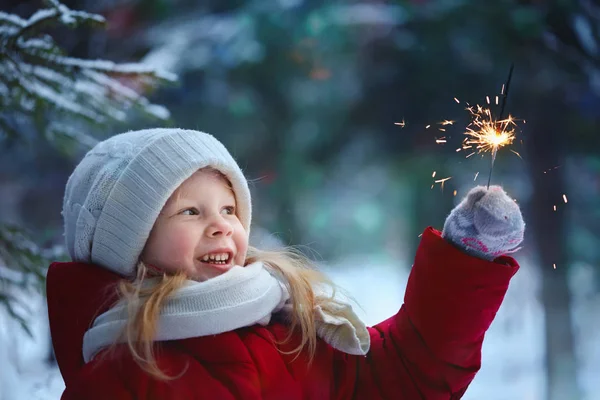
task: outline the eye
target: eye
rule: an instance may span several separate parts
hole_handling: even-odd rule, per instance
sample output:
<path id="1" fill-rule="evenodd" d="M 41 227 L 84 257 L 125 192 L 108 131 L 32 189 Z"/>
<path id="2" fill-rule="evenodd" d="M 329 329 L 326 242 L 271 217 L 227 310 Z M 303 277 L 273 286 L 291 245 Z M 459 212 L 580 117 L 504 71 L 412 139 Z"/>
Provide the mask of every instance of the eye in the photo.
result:
<path id="1" fill-rule="evenodd" d="M 180 212 L 181 215 L 199 215 L 199 211 L 195 208 L 189 208 Z"/>
<path id="2" fill-rule="evenodd" d="M 235 207 L 233 206 L 227 206 L 223 208 L 222 212 L 226 214 L 227 215 L 235 215 Z"/>

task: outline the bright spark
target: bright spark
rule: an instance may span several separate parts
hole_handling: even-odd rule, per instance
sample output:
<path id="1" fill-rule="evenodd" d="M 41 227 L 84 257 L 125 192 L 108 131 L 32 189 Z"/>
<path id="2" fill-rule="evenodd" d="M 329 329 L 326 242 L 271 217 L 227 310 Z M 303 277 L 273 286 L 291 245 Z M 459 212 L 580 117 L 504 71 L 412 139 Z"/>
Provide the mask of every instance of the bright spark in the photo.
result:
<path id="1" fill-rule="evenodd" d="M 495 156 L 495 152 L 500 148 L 513 142 L 515 138 L 515 128 L 516 124 L 514 118 L 510 115 L 505 119 L 498 121 L 493 119 L 490 109 L 478 105 L 475 107 L 468 107 L 467 110 L 471 113 L 472 119 L 471 123 L 467 126 L 465 134 L 467 137 L 463 142 L 464 145 L 475 145 L 477 153 L 492 152 Z"/>
<path id="2" fill-rule="evenodd" d="M 479 174 L 479 173 L 478 171 L 475 175 L 474 180 L 474 182 L 477 178 Z"/>
<path id="3" fill-rule="evenodd" d="M 446 143 L 447 141 L 445 137 L 440 137 L 442 138 L 436 139 L 436 142 L 437 144 Z"/>
<path id="4" fill-rule="evenodd" d="M 432 178 L 434 178 L 436 174 L 436 171 L 433 171 Z"/>
<path id="5" fill-rule="evenodd" d="M 556 264 L 553 264 L 553 269 L 556 269 Z"/>
<path id="6" fill-rule="evenodd" d="M 553 208 L 554 211 L 558 210 L 557 209 L 556 205 L 554 205 Z"/>
<path id="7" fill-rule="evenodd" d="M 455 99 L 456 103 L 460 104 L 460 102 L 455 96 L 454 101 Z"/>
<path id="8" fill-rule="evenodd" d="M 444 183 L 444 182 L 449 180 L 453 177 L 449 177 L 445 178 L 433 181 L 436 183 Z"/>
<path id="9" fill-rule="evenodd" d="M 455 121 L 451 120 L 445 120 L 439 123 L 440 124 L 445 126 L 446 125 L 453 125 Z"/>
<path id="10" fill-rule="evenodd" d="M 454 190 L 453 195 L 456 196 L 457 194 L 457 190 Z"/>
<path id="11" fill-rule="evenodd" d="M 443 192 L 444 184 L 444 183 L 452 178 L 453 177 L 446 177 L 448 178 L 439 179 L 434 181 L 434 186 L 436 182 L 441 184 L 441 189 Z M 433 188 L 433 185 L 432 186 Z"/>
<path id="12" fill-rule="evenodd" d="M 565 194 L 563 194 L 563 198 L 565 204 L 566 203 L 568 202 L 567 198 Z"/>
<path id="13" fill-rule="evenodd" d="M 490 104 L 490 100 L 489 96 L 486 96 L 487 105 L 488 104 Z"/>
<path id="14" fill-rule="evenodd" d="M 404 128 L 406 125 L 405 121 L 403 119 L 401 122 L 397 122 L 393 124 L 400 126 L 402 128 Z"/>
<path id="15" fill-rule="evenodd" d="M 427 124 L 426 129 L 429 129 L 431 126 L 432 125 L 428 125 Z"/>

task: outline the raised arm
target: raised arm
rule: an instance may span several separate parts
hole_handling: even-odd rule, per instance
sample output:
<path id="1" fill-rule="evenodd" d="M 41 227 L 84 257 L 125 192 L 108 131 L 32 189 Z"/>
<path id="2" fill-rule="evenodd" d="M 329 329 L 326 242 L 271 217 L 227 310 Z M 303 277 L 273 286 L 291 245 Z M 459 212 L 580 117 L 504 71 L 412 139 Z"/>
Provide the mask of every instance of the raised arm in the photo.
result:
<path id="1" fill-rule="evenodd" d="M 483 338 L 503 300 L 511 278 L 518 269 L 518 264 L 512 258 L 500 255 L 512 252 L 522 239 L 524 226 L 518 206 L 499 188 L 487 189 L 480 187 L 474 189 L 452 212 L 446 222 L 443 234 L 431 228 L 424 232 L 408 282 L 403 306 L 395 316 L 371 328 L 371 350 L 367 357 L 357 359 L 353 398 L 452 400 L 461 398 L 480 367 Z"/>

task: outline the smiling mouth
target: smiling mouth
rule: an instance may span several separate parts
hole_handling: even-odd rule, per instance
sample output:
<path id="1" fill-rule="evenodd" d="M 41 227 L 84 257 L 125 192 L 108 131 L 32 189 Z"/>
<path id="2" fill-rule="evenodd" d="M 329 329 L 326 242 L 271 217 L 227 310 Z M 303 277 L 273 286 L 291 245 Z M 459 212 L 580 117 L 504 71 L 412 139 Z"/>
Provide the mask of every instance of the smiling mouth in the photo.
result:
<path id="1" fill-rule="evenodd" d="M 205 255 L 199 259 L 202 263 L 215 266 L 224 266 L 230 264 L 233 259 L 233 254 L 229 252 L 218 252 L 216 253 L 211 253 Z"/>

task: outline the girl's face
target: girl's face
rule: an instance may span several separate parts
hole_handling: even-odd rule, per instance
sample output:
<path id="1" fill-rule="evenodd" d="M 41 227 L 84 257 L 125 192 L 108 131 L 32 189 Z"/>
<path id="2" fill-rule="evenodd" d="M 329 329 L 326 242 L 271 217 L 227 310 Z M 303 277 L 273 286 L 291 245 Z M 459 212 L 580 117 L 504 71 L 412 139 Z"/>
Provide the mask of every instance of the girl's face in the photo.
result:
<path id="1" fill-rule="evenodd" d="M 142 261 L 167 272 L 183 271 L 193 280 L 204 281 L 222 274 L 236 265 L 244 266 L 248 245 L 247 234 L 236 214 L 236 199 L 228 181 L 216 171 L 206 170 L 199 170 L 181 184 L 168 200 L 157 218 L 141 256 Z"/>

